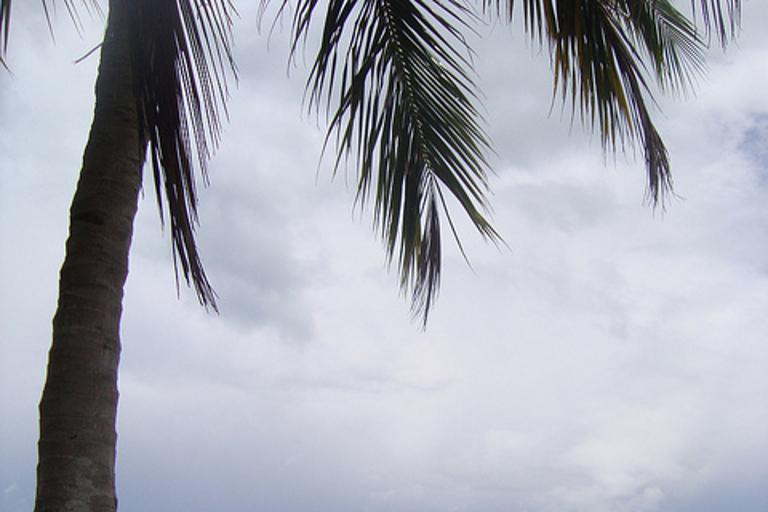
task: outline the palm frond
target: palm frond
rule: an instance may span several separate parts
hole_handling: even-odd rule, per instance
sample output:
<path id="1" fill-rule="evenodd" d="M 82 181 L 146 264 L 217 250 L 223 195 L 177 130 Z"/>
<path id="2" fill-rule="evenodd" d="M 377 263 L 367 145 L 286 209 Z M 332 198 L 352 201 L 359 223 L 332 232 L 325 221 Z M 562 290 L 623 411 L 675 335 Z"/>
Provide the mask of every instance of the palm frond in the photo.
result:
<path id="1" fill-rule="evenodd" d="M 689 91 L 696 76 L 705 70 L 705 47 L 697 31 L 696 27 L 688 18 L 675 8 L 669 0 L 656 0 L 652 2 L 642 1 L 625 1 L 626 11 L 621 11 L 623 24 L 628 28 L 628 35 L 642 47 L 645 54 L 651 62 L 656 79 L 663 90 L 669 93 Z"/>
<path id="2" fill-rule="evenodd" d="M 664 204 L 665 197 L 672 192 L 672 180 L 667 149 L 653 122 L 648 105 L 653 99 L 649 86 L 649 79 L 656 80 L 664 91 L 687 91 L 697 73 L 703 69 L 705 45 L 692 23 L 667 0 L 522 0 L 526 29 L 540 41 L 547 40 L 553 63 L 556 89 L 560 90 L 564 100 L 569 98 L 576 112 L 594 128 L 599 131 L 604 147 L 614 151 L 636 140 L 642 144 L 648 176 L 647 199 L 655 205 Z M 509 11 L 511 15 L 515 0 L 510 0 Z M 651 78 L 644 59 L 650 61 Z"/>
<path id="3" fill-rule="evenodd" d="M 456 1 L 396 0 L 330 0 L 325 16 L 319 49 L 308 82 L 310 105 L 333 104 L 327 142 L 335 135 L 338 147 L 337 168 L 349 155 L 353 155 L 359 167 L 357 198 L 362 205 L 373 196 L 375 222 L 382 235 L 390 261 L 397 258 L 402 290 L 411 293 L 413 312 L 426 321 L 439 287 L 441 264 L 440 212 L 448 214 L 443 197 L 443 188 L 455 198 L 483 236 L 496 241 L 499 237 L 484 216 L 488 143 L 479 123 L 479 115 L 473 104 L 474 86 L 469 75 L 472 63 L 462 51 L 467 48 L 460 29 L 466 28 L 474 15 L 466 6 Z M 317 6 L 317 0 L 305 0 L 299 4 L 294 20 L 294 50 L 309 30 L 311 18 Z"/>
<path id="4" fill-rule="evenodd" d="M 164 203 L 168 210 L 177 276 L 180 267 L 187 284 L 193 285 L 202 304 L 216 308 L 215 294 L 205 274 L 195 241 L 194 228 L 198 221 L 195 167 L 199 168 L 203 178 L 207 180 L 207 164 L 212 150 L 218 143 L 221 126 L 220 113 L 226 114 L 227 85 L 226 74 L 230 70 L 236 77 L 236 70 L 231 51 L 231 27 L 234 8 L 227 0 L 134 0 L 136 16 L 134 58 L 137 92 L 145 137 L 148 141 L 158 205 L 162 220 L 165 216 Z"/>
<path id="5" fill-rule="evenodd" d="M 11 1 L 12 0 L 0 0 L 0 61 L 4 65 L 3 57 L 7 51 L 10 32 Z"/>
<path id="6" fill-rule="evenodd" d="M 700 7 L 701 13 L 705 27 L 708 33 L 715 32 L 719 39 L 722 46 L 726 46 L 736 35 L 740 26 L 741 8 L 742 7 L 741 0 L 700 0 Z M 696 14 L 696 0 L 691 0 L 694 11 Z"/>
<path id="7" fill-rule="evenodd" d="M 4 58 L 7 52 L 10 36 L 10 29 L 12 0 L 0 0 L 0 64 L 7 68 Z M 81 27 L 79 12 L 74 0 L 64 0 L 65 7 L 76 29 L 79 31 Z M 82 0 L 82 7 L 89 13 L 103 14 L 97 0 Z M 40 0 L 42 4 L 51 34 L 53 33 L 50 14 L 48 4 L 48 0 Z"/>

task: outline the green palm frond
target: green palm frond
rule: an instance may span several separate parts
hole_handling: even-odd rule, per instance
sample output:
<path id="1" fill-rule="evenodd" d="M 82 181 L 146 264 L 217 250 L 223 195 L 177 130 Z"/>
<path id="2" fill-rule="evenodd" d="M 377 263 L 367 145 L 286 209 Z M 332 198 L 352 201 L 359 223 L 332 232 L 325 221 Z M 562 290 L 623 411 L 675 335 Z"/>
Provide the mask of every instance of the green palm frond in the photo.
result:
<path id="1" fill-rule="evenodd" d="M 351 153 L 359 165 L 357 198 L 361 204 L 373 197 L 375 222 L 383 237 L 390 260 L 397 258 L 402 288 L 412 294 L 412 310 L 425 321 L 438 290 L 441 267 L 440 214 L 444 212 L 455 235 L 443 194 L 445 190 L 455 198 L 483 236 L 498 241 L 498 235 L 484 217 L 487 163 L 484 155 L 488 148 L 473 101 L 474 87 L 467 70 L 472 68 L 468 58 L 461 52 L 466 46 L 460 31 L 474 16 L 465 5 L 452 1 L 394 0 L 330 0 L 325 16 L 320 45 L 308 82 L 311 105 L 334 104 L 327 142 L 335 133 L 338 146 L 337 168 Z M 299 4 L 294 20 L 294 50 L 308 31 L 317 0 L 305 0 Z"/>
<path id="2" fill-rule="evenodd" d="M 645 54 L 651 62 L 656 79 L 664 92 L 685 92 L 689 90 L 696 75 L 702 73 L 705 68 L 705 47 L 693 23 L 667 0 L 656 0 L 651 2 L 645 1 L 625 1 L 626 11 L 620 11 L 629 36 L 643 49 Z"/>
<path id="3" fill-rule="evenodd" d="M 0 0 L 0 62 L 4 54 L 6 53 L 9 39 L 10 30 L 11 0 Z"/>
<path id="4" fill-rule="evenodd" d="M 703 69 L 706 45 L 695 25 L 668 0 L 522 0 L 526 27 L 532 35 L 549 43 L 555 74 L 555 87 L 560 89 L 564 98 L 570 97 L 576 111 L 600 132 L 603 144 L 613 150 L 635 140 L 643 146 L 648 177 L 648 200 L 655 205 L 663 204 L 666 195 L 672 191 L 672 180 L 667 150 L 653 122 L 648 106 L 654 99 L 647 84 L 653 80 L 666 92 L 688 92 L 695 78 Z M 723 45 L 735 35 L 739 23 L 741 0 L 700 0 L 701 11 L 706 31 L 716 30 Z M 496 0 L 485 0 L 485 8 L 494 7 L 498 13 L 506 10 L 511 18 L 516 0 L 501 3 Z M 692 0 L 694 10 L 697 2 Z"/>
<path id="5" fill-rule="evenodd" d="M 237 74 L 231 52 L 231 26 L 234 9 L 227 0 L 128 0 L 136 3 L 134 61 L 137 90 L 144 133 L 149 145 L 158 204 L 162 219 L 165 215 L 163 204 L 167 204 L 177 277 L 179 266 L 187 283 L 193 285 L 202 304 L 216 308 L 215 294 L 204 272 L 194 237 L 194 228 L 197 223 L 197 198 L 195 182 L 195 159 L 203 177 L 207 180 L 206 167 L 211 151 L 218 142 L 221 125 L 220 112 L 226 113 L 225 101 L 227 97 L 226 72 Z"/>
<path id="6" fill-rule="evenodd" d="M 6 53 L 9 39 L 10 27 L 11 0 L 0 0 L 0 64 L 7 70 L 8 68 L 5 62 L 4 57 Z"/>
<path id="7" fill-rule="evenodd" d="M 648 176 L 648 198 L 654 205 L 663 204 L 667 194 L 672 192 L 672 180 L 667 150 L 652 120 L 648 105 L 653 100 L 648 84 L 653 79 L 666 91 L 687 91 L 696 73 L 702 71 L 705 46 L 692 23 L 667 0 L 523 0 L 523 9 L 527 30 L 541 41 L 548 41 L 553 63 L 556 89 L 560 89 L 564 99 L 569 98 L 576 112 L 600 133 L 603 146 L 615 151 L 636 140 L 642 144 Z M 509 13 L 514 5 L 514 0 L 510 0 Z"/>

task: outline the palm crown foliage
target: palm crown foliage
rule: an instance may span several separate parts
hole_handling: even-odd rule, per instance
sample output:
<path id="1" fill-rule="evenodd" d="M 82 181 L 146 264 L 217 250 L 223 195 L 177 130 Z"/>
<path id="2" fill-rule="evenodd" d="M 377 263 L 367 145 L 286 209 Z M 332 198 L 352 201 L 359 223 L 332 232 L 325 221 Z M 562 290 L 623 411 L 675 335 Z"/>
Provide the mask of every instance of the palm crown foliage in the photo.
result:
<path id="1" fill-rule="evenodd" d="M 488 207 L 486 200 L 489 142 L 481 127 L 469 45 L 463 37 L 490 16 L 509 22 L 515 9 L 515 0 L 485 0 L 477 5 L 464 0 L 326 0 L 299 0 L 294 4 L 286 0 L 279 10 L 293 12 L 293 52 L 309 38 L 312 22 L 322 15 L 319 44 L 307 85 L 311 105 L 326 108 L 330 119 L 327 142 L 336 142 L 338 167 L 351 156 L 358 171 L 358 202 L 373 201 L 374 218 L 390 259 L 397 262 L 403 289 L 412 293 L 414 312 L 425 320 L 438 290 L 441 267 L 441 213 L 456 236 L 446 205 L 446 192 L 455 199 L 484 237 L 497 242 L 500 237 L 486 218 Z M 665 92 L 688 91 L 695 74 L 703 68 L 708 35 L 714 34 L 724 46 L 737 32 L 741 0 L 692 0 L 694 17 L 703 19 L 703 32 L 669 0 L 520 0 L 528 35 L 548 47 L 553 66 L 555 89 L 585 122 L 598 131 L 608 151 L 639 143 L 643 151 L 648 177 L 648 200 L 661 205 L 672 187 L 668 152 L 651 118 L 652 86 Z M 202 266 L 193 235 L 197 219 L 196 169 L 205 178 L 207 160 L 219 137 L 221 115 L 226 113 L 227 75 L 235 74 L 230 31 L 235 7 L 227 0 L 132 0 L 135 39 L 134 50 L 136 93 L 142 115 L 142 132 L 149 145 L 160 214 L 169 216 L 177 270 L 195 287 L 201 303 L 216 307 L 215 295 Z M 5 55 L 10 33 L 11 0 L 0 0 L 0 60 Z M 64 0 L 70 12 L 74 12 L 74 0 Z"/>

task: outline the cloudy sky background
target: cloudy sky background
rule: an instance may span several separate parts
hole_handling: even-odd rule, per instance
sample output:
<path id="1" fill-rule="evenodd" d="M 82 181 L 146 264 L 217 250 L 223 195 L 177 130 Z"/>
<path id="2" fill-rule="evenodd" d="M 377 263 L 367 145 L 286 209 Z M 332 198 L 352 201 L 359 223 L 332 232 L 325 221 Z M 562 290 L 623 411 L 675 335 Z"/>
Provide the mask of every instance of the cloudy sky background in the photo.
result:
<path id="1" fill-rule="evenodd" d="M 206 315 L 188 289 L 177 300 L 167 231 L 161 231 L 151 187 L 140 202 L 125 301 L 117 476 L 120 511 L 544 512 L 765 511 L 768 500 L 768 82 L 768 3 L 746 1 L 741 39 L 725 53 L 715 48 L 695 98 L 661 101 L 656 119 L 672 155 L 678 199 L 663 213 L 643 206 L 644 167 L 633 155 L 604 158 L 599 142 L 555 108 L 550 115 L 551 76 L 547 57 L 518 28 L 488 27 L 477 44 L 477 65 L 490 135 L 494 141 L 493 220 L 509 248 L 488 246 L 460 219 L 461 231 L 472 269 L 448 242 L 442 292 L 426 333 L 413 321 L 371 228 L 370 214 L 353 209 L 353 184 L 319 163 L 323 125 L 302 110 L 303 64 L 287 73 L 286 32 L 257 33 L 255 4 L 240 1 L 236 40 L 242 82 L 232 90 L 231 119 L 211 169 L 211 187 L 202 192 L 200 246 L 221 302 L 221 316 Z M 101 21 L 86 19 L 82 38 L 72 29 L 63 10 L 57 14 L 54 46 L 37 2 L 16 2 L 9 60 L 13 73 L 0 76 L 0 505 L 2 512 L 30 511 L 33 503 L 38 401 L 42 387 L 71 199 L 91 118 L 96 57 L 73 63 L 99 43 Z"/>

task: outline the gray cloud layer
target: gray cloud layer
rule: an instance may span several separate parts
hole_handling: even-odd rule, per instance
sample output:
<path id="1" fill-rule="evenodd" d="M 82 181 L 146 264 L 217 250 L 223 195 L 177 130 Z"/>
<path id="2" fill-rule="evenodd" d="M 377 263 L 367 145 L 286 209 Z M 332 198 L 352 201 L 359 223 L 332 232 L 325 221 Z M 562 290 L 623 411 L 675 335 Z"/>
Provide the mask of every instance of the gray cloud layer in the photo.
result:
<path id="1" fill-rule="evenodd" d="M 327 162 L 317 166 L 323 133 L 301 110 L 302 67 L 285 76 L 285 33 L 276 32 L 268 54 L 265 37 L 253 32 L 254 11 L 243 5 L 238 51 L 243 76 L 231 102 L 231 121 L 211 170 L 212 186 L 202 193 L 200 243 L 212 279 L 221 297 L 222 316 L 207 316 L 185 289 L 177 301 L 166 231 L 161 233 L 150 188 L 140 206 L 126 298 L 119 426 L 118 481 L 121 510 L 208 511 L 417 511 L 762 512 L 768 499 L 767 334 L 766 146 L 768 42 L 759 22 L 768 16 L 763 3 L 747 2 L 741 45 L 713 55 L 712 67 L 694 99 L 661 102 L 660 125 L 672 152 L 678 194 L 666 214 L 643 207 L 643 164 L 621 155 L 606 164 L 598 143 L 550 107 L 551 85 L 547 60 L 525 44 L 523 35 L 496 28 L 480 45 L 478 62 L 491 134 L 495 142 L 494 220 L 510 248 L 487 247 L 459 220 L 472 269 L 449 247 L 442 293 L 426 334 L 413 324 L 370 226 L 370 215 L 356 213 L 343 174 L 332 184 Z M 0 508 L 5 512 L 31 510 L 33 500 L 37 402 L 41 388 L 68 210 L 92 109 L 93 59 L 72 65 L 98 41 L 98 23 L 80 40 L 63 27 L 54 48 L 36 14 L 20 7 L 11 47 L 12 76 L 0 78 L 0 188 L 1 359 Z"/>

